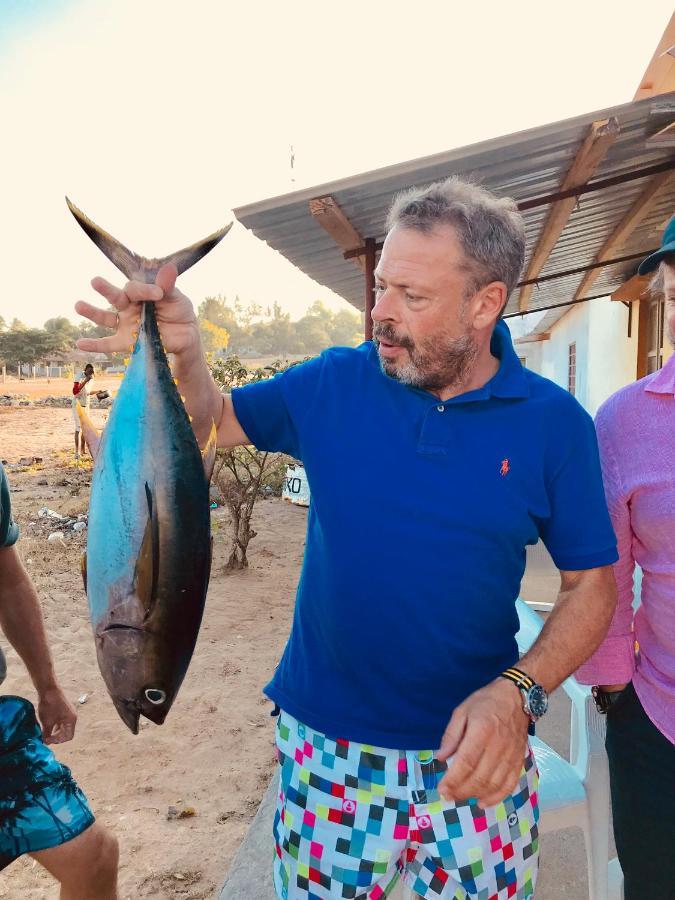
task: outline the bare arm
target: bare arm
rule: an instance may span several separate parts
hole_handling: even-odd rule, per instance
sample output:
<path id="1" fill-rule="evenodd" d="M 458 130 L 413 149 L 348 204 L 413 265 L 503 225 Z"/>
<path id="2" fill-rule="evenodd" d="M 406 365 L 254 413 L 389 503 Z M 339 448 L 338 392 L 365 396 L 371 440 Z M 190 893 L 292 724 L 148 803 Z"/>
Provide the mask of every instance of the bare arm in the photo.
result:
<path id="1" fill-rule="evenodd" d="M 611 565 L 590 570 L 561 572 L 561 588 L 553 610 L 548 617 L 538 639 L 527 654 L 522 657 L 518 666 L 550 692 L 556 688 L 586 660 L 597 648 L 605 637 L 616 607 L 616 585 Z"/>
<path id="2" fill-rule="evenodd" d="M 76 718 L 75 710 L 65 697 L 57 682 L 36 591 L 21 561 L 15 546 L 0 549 L 0 627 L 26 666 L 39 698 L 38 711 L 46 742 L 56 743 L 68 740 L 73 736 Z"/>
<path id="3" fill-rule="evenodd" d="M 218 446 L 224 448 L 250 443 L 236 416 L 231 396 L 221 392 L 213 380 L 199 343 L 199 355 L 192 361 L 176 357 L 174 371 L 180 391 L 185 400 L 186 407 L 193 419 L 193 425 L 198 442 L 203 446 L 209 435 L 212 421 L 216 423 Z"/>
<path id="4" fill-rule="evenodd" d="M 100 309 L 84 301 L 76 303 L 76 310 L 97 324 L 117 329 L 116 334 L 106 338 L 78 340 L 77 345 L 81 350 L 97 352 L 129 352 L 139 325 L 142 302 L 155 302 L 158 324 L 166 352 L 174 355 L 173 373 L 178 383 L 178 388 L 185 401 L 186 408 L 192 418 L 194 431 L 200 446 L 204 446 L 209 436 L 212 421 L 216 423 L 218 431 L 218 447 L 229 447 L 251 443 L 237 420 L 230 396 L 222 394 L 213 380 L 203 352 L 196 318 L 191 301 L 175 287 L 176 271 L 174 266 L 166 265 L 159 271 L 155 285 L 130 280 L 121 290 L 100 277 L 92 280 L 92 287 L 117 309 L 117 313 Z"/>
<path id="5" fill-rule="evenodd" d="M 522 708 L 522 696 L 514 684 L 499 677 L 485 687 L 475 692 L 456 708 L 444 735 L 438 757 L 443 760 L 454 757 L 440 785 L 440 791 L 445 798 L 456 802 L 476 797 L 482 807 L 494 805 L 510 794 L 518 782 L 525 754 L 529 721 Z M 583 571 L 561 573 L 561 589 L 556 603 L 538 639 L 527 654 L 516 664 L 549 692 L 556 688 L 590 656 L 604 638 L 616 606 L 616 588 L 611 566 Z"/>

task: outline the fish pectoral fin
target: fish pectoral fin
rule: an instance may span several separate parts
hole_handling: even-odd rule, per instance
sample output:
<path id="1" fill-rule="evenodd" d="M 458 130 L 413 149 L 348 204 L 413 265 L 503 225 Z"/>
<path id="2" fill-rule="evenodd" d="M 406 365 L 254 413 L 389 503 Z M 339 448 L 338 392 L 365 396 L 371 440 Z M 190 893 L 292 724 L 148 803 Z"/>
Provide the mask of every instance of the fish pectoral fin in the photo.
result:
<path id="1" fill-rule="evenodd" d="M 212 424 L 208 440 L 201 452 L 202 456 L 206 480 L 210 483 L 215 463 L 217 447 L 217 433 L 214 419 Z"/>
<path id="2" fill-rule="evenodd" d="M 86 594 L 87 588 L 87 555 L 85 550 L 81 557 L 81 572 L 83 580 L 84 588 Z"/>
<path id="3" fill-rule="evenodd" d="M 159 531 L 156 505 L 150 488 L 146 481 L 145 487 L 148 509 L 148 517 L 135 570 L 135 586 L 136 594 L 141 602 L 145 611 L 145 619 L 149 616 L 153 609 L 156 602 L 159 555 Z"/>
<path id="4" fill-rule="evenodd" d="M 81 425 L 85 440 L 93 459 L 96 459 L 98 452 L 101 437 L 101 433 L 95 427 L 84 409 L 78 399 L 76 402 L 76 409 Z"/>

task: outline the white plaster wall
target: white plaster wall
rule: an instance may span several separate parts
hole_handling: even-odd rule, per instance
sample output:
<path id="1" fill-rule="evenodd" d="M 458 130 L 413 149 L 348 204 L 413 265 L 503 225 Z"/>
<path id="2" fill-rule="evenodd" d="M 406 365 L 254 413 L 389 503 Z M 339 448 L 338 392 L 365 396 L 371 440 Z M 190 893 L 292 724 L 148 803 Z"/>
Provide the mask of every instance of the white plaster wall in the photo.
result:
<path id="1" fill-rule="evenodd" d="M 589 324 L 589 346 L 591 350 L 588 361 L 588 390 L 585 406 L 593 416 L 600 405 L 612 394 L 622 387 L 634 381 L 636 377 L 638 310 L 634 304 L 631 335 L 628 339 L 628 308 L 619 302 L 604 299 L 587 303 Z"/>
<path id="2" fill-rule="evenodd" d="M 514 348 L 519 358 L 525 358 L 525 364 L 527 368 L 539 373 L 541 366 L 541 361 L 542 349 L 544 342 L 534 342 L 536 343 L 516 344 Z"/>
<path id="3" fill-rule="evenodd" d="M 568 384 L 568 362 L 569 344 L 576 342 L 576 397 L 583 406 L 587 408 L 589 390 L 588 381 L 589 315 L 588 302 L 572 308 L 552 327 L 550 340 L 542 342 L 540 368 L 535 370 L 567 390 Z"/>
<path id="4" fill-rule="evenodd" d="M 568 389 L 568 361 L 569 343 L 576 342 L 577 360 L 576 397 L 592 416 L 598 408 L 612 393 L 635 380 L 637 351 L 638 312 L 635 304 L 633 309 L 632 338 L 628 338 L 628 310 L 623 304 L 608 299 L 585 303 L 571 309 L 552 327 L 548 341 L 527 345 L 517 345 L 518 356 L 527 356 L 528 367 Z"/>

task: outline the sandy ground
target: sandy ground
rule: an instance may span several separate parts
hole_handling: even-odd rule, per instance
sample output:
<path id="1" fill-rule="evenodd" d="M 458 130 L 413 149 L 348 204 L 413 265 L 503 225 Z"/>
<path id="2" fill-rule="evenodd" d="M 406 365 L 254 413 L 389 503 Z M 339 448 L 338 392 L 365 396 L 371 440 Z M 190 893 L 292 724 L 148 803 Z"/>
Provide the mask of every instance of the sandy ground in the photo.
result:
<path id="1" fill-rule="evenodd" d="M 58 757 L 69 766 L 88 795 L 97 818 L 113 829 L 121 844 L 121 897 L 126 898 L 213 898 L 257 807 L 273 767 L 273 720 L 260 691 L 280 656 L 289 628 L 295 587 L 303 550 L 306 510 L 272 499 L 258 503 L 254 524 L 258 534 L 250 546 L 250 568 L 246 572 L 227 575 L 223 570 L 227 542 L 225 511 L 214 511 L 215 556 L 204 622 L 192 665 L 166 724 L 159 728 L 145 721 L 139 736 L 133 736 L 119 720 L 98 672 L 78 563 L 86 540 L 81 534 L 51 544 L 32 522 L 43 505 L 70 516 L 86 512 L 91 464 L 73 464 L 70 410 L 54 408 L 0 408 L 0 457 L 12 463 L 25 456 L 42 456 L 45 463 L 23 472 L 9 471 L 15 515 L 23 530 L 19 549 L 38 590 L 59 679 L 79 711 L 76 739 L 56 749 Z M 40 900 L 58 895 L 53 881 L 26 856 L 0 874 L 0 898 Z M 1 691 L 34 698 L 34 690 L 16 654 L 7 652 L 9 673 Z M 32 393 L 29 382 L 8 382 L 0 386 L 0 393 Z M 168 806 L 195 808 L 196 816 L 168 821 Z M 66 393 L 53 384 L 37 383 L 32 390 L 46 394 Z M 107 412 L 93 411 L 94 422 L 103 425 Z M 86 703 L 76 703 L 86 693 Z"/>
<path id="2" fill-rule="evenodd" d="M 70 379 L 42 378 L 31 379 L 27 378 L 21 381 L 14 376 L 8 375 L 4 382 L 0 376 L 0 395 L 21 396 L 26 395 L 30 399 L 37 399 L 49 396 L 71 396 L 73 383 Z M 107 390 L 115 394 L 119 388 L 121 381 L 121 376 L 105 376 L 95 375 L 95 390 Z"/>

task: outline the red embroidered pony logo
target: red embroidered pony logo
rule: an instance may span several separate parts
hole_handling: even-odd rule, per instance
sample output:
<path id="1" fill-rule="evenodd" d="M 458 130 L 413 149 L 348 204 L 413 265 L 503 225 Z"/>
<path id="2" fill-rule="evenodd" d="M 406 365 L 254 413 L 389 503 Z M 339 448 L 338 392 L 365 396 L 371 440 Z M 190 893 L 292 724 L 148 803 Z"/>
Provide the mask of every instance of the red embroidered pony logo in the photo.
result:
<path id="1" fill-rule="evenodd" d="M 504 459 L 501 464 L 500 473 L 502 477 L 506 476 L 510 471 L 510 463 L 508 459 Z"/>

